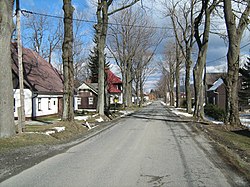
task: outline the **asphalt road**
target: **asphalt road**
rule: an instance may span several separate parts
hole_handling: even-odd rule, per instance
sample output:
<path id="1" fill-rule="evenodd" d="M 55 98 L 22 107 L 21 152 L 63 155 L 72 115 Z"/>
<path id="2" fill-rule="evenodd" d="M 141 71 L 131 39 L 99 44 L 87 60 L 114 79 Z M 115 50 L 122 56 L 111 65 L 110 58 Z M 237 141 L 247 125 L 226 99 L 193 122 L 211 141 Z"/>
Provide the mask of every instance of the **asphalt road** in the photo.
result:
<path id="1" fill-rule="evenodd" d="M 160 102 L 156 102 L 141 111 L 136 113 L 121 120 L 118 124 L 82 143 L 71 148 L 66 152 L 53 157 L 46 160 L 1 183 L 0 187 L 9 187 L 19 186 L 17 187 L 42 186 L 46 187 L 53 186 L 63 186 L 118 187 L 127 186 L 131 187 L 142 186 L 168 186 L 172 187 L 212 186 L 210 187 L 244 185 L 239 177 L 227 168 L 215 152 L 207 139 L 192 131 L 190 127 L 191 123 L 188 123 L 161 106 Z"/>

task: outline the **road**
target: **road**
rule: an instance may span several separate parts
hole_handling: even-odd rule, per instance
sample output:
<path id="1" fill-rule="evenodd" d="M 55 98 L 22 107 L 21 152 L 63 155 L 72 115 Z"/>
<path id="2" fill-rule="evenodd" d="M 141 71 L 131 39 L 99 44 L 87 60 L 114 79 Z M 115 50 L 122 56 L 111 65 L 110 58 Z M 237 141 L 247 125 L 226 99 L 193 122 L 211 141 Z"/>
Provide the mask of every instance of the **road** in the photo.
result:
<path id="1" fill-rule="evenodd" d="M 140 111 L 119 121 L 116 125 L 84 142 L 73 147 L 64 153 L 55 156 L 44 161 L 1 183 L 0 187 L 15 186 L 22 187 L 37 186 L 42 186 L 46 187 L 53 186 L 63 186 L 118 187 L 127 186 L 131 187 L 142 186 L 159 186 L 182 187 L 186 186 L 190 187 L 195 186 L 236 186 L 236 183 L 240 184 L 241 180 L 236 174 L 228 173 L 227 169 L 210 144 L 205 138 L 192 131 L 190 127 L 191 123 L 187 123 L 167 109 L 161 106 L 160 102 L 156 102 Z"/>

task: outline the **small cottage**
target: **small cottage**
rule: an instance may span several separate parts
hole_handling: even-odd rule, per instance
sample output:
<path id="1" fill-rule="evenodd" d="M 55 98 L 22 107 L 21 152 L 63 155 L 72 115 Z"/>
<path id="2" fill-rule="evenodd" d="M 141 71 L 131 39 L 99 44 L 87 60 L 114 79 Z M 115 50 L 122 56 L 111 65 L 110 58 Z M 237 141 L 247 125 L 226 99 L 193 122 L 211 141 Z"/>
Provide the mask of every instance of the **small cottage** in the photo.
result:
<path id="1" fill-rule="evenodd" d="M 44 116 L 58 114 L 62 114 L 63 94 L 63 80 L 61 74 L 50 64 L 37 53 L 31 50 L 32 49 L 23 48 L 23 71 L 24 79 L 25 115 L 26 118 L 35 118 L 40 116 Z M 20 105 L 20 97 L 19 80 L 17 46 L 14 42 L 11 47 L 11 52 L 13 61 L 12 66 L 13 83 L 14 105 L 14 117 L 18 118 L 17 109 Z"/>

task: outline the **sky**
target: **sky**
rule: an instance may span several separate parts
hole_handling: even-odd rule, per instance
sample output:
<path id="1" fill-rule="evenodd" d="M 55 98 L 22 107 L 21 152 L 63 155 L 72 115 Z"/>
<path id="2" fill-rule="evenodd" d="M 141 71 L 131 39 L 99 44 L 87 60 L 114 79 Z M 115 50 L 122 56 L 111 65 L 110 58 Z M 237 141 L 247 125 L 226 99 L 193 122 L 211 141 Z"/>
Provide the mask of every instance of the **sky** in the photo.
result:
<path id="1" fill-rule="evenodd" d="M 207 72 L 213 72 L 226 71 L 226 63 L 227 43 L 217 35 L 211 34 L 210 36 L 208 53 L 207 56 Z M 62 16 L 63 14 L 62 8 L 63 2 L 62 0 L 20 0 L 20 8 L 23 9 L 36 12 L 54 15 L 58 15 Z M 147 12 L 148 15 L 153 19 L 157 26 L 171 26 L 162 15 L 160 10 L 162 9 L 159 3 L 151 1 L 144 1 L 143 6 Z M 84 12 L 84 19 L 89 20 L 95 20 L 95 7 L 91 0 L 72 0 L 72 3 L 75 8 L 75 12 Z M 93 22 L 82 22 L 85 35 L 84 35 L 86 42 L 86 48 L 90 49 L 93 45 L 92 41 L 93 37 Z M 241 54 L 242 58 L 245 59 L 247 55 L 250 56 L 250 32 L 246 32 L 242 40 L 241 47 L 242 45 Z M 158 79 L 159 81 L 160 70 L 154 72 L 148 79 L 145 85 L 145 89 L 147 92 L 154 88 Z M 158 53 L 154 59 L 156 63 L 162 60 L 162 52 L 164 44 L 159 47 Z M 113 65 L 112 70 L 118 73 L 118 69 L 117 66 Z M 225 24 L 221 23 L 220 28 L 225 28 Z M 167 42 L 164 39 L 163 42 Z"/>

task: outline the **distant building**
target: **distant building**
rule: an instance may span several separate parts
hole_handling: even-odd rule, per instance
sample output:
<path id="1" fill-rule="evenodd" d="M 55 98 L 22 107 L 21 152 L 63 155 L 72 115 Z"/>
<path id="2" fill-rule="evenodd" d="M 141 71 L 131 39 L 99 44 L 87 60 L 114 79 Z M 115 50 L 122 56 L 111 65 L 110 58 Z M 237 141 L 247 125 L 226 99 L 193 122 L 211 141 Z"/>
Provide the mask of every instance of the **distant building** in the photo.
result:
<path id="1" fill-rule="evenodd" d="M 90 83 L 84 82 L 81 86 L 77 88 L 77 109 L 80 110 L 96 110 L 97 106 L 98 94 L 98 83 Z M 108 96 L 106 97 L 109 97 L 110 104 L 114 104 L 115 98 L 117 101 L 117 103 L 122 104 L 123 100 L 122 87 L 122 83 L 121 79 L 114 74 L 111 70 L 107 69 L 106 68 L 107 82 L 107 86 Z"/>

